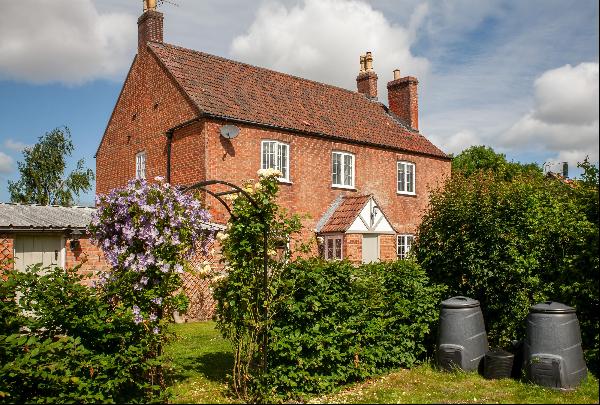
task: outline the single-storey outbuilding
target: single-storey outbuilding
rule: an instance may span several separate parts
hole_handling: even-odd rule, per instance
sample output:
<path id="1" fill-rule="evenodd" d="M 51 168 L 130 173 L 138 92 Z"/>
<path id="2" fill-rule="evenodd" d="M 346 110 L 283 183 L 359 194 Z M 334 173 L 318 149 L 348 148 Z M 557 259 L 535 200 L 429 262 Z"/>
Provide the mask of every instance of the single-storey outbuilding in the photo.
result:
<path id="1" fill-rule="evenodd" d="M 87 274 L 110 269 L 101 250 L 89 240 L 86 230 L 95 209 L 88 207 L 71 207 L 5 203 L 0 203 L 0 268 L 12 268 L 23 271 L 29 266 L 38 263 L 48 266 L 72 267 L 81 264 L 80 272 Z"/>

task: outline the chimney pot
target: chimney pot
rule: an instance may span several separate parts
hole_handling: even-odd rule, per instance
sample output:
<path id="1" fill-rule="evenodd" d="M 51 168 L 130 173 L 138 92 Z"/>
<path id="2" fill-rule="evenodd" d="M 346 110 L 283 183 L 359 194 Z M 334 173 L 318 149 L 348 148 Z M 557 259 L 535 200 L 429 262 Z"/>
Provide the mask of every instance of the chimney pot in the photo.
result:
<path id="1" fill-rule="evenodd" d="M 156 10 L 157 6 L 157 1 L 155 0 L 143 0 L 144 7 L 143 10 L 145 12 L 149 10 Z"/>
<path id="2" fill-rule="evenodd" d="M 395 69 L 393 72 L 393 80 L 397 80 L 400 79 L 401 75 L 400 77 L 400 69 Z"/>
<path id="3" fill-rule="evenodd" d="M 373 71 L 373 59 L 372 54 L 371 52 L 367 52 L 365 57 L 366 65 L 366 71 Z"/>
<path id="4" fill-rule="evenodd" d="M 376 100 L 377 98 L 377 82 L 378 76 L 374 71 L 372 65 L 372 60 L 373 60 L 371 52 L 368 52 L 360 57 L 361 67 L 359 74 L 356 79 L 358 92 L 368 97 L 368 98 Z"/>

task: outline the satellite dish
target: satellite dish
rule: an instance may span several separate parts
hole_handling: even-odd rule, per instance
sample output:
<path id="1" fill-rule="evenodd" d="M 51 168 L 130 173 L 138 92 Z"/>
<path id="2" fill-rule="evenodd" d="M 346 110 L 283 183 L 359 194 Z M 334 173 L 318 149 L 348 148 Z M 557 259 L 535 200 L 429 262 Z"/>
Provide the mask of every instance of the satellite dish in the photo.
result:
<path id="1" fill-rule="evenodd" d="M 240 130 L 241 129 L 236 126 L 232 125 L 224 125 L 220 127 L 220 134 L 225 138 L 230 139 L 234 139 L 239 134 Z"/>

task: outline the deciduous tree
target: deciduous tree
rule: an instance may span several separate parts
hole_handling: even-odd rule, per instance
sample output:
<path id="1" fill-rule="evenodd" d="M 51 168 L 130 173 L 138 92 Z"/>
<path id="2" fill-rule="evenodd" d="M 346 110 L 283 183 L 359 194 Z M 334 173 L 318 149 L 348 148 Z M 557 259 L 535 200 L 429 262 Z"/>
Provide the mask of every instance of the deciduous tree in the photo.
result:
<path id="1" fill-rule="evenodd" d="M 94 178 L 93 170 L 85 167 L 84 158 L 77 161 L 75 169 L 68 176 L 64 176 L 67 164 L 66 157 L 71 156 L 74 148 L 68 127 L 56 128 L 42 136 L 34 146 L 27 148 L 23 151 L 24 162 L 18 162 L 18 167 L 20 174 L 20 178 L 17 182 L 8 181 L 8 188 L 12 202 L 23 203 L 32 203 L 44 205 L 50 205 L 54 204 L 68 206 L 73 205 L 75 197 L 91 189 Z"/>

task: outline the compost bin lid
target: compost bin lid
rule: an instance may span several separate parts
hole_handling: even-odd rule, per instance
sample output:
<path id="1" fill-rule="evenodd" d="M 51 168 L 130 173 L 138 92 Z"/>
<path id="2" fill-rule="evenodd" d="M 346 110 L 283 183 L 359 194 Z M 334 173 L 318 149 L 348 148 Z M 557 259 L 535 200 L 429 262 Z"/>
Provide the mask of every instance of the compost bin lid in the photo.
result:
<path id="1" fill-rule="evenodd" d="M 537 313 L 554 313 L 561 314 L 570 313 L 574 313 L 575 309 L 562 303 L 550 301 L 544 301 L 546 302 L 536 304 L 530 308 L 530 312 Z"/>
<path id="2" fill-rule="evenodd" d="M 468 308 L 477 307 L 480 305 L 479 301 L 474 299 L 462 296 L 456 296 L 443 301 L 442 300 L 441 306 L 444 308 Z"/>

